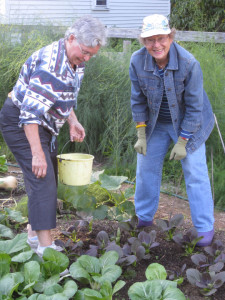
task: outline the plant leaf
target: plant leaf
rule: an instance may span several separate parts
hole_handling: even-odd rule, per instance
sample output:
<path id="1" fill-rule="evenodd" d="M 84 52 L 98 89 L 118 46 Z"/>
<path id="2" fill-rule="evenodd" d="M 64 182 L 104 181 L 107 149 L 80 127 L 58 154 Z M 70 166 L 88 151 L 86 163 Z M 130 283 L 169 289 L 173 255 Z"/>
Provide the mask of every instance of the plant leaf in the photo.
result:
<path id="1" fill-rule="evenodd" d="M 187 278 L 190 283 L 195 286 L 196 284 L 196 282 L 200 282 L 201 280 L 201 274 L 198 270 L 190 268 L 191 269 L 187 269 L 186 272 Z"/>
<path id="2" fill-rule="evenodd" d="M 39 281 L 35 284 L 34 289 L 36 292 L 41 293 L 46 289 L 51 286 L 57 284 L 60 278 L 60 275 L 58 274 L 53 276 L 52 276 L 46 280 L 42 276 L 40 280 L 39 278 Z"/>
<path id="3" fill-rule="evenodd" d="M 186 300 L 186 298 L 184 294 L 177 288 L 176 288 L 169 286 L 168 286 L 163 293 L 163 298 L 161 299 L 168 300 Z"/>
<path id="4" fill-rule="evenodd" d="M 27 238 L 27 233 L 20 233 L 22 234 L 17 234 L 14 239 L 5 241 L 0 241 L 0 252 L 3 252 L 8 254 L 12 254 L 20 251 L 26 248 L 27 248 L 27 242 L 26 244 Z"/>
<path id="5" fill-rule="evenodd" d="M 114 294 L 124 287 L 126 283 L 125 281 L 120 280 L 118 281 L 117 281 L 113 288 L 112 295 Z"/>
<path id="6" fill-rule="evenodd" d="M 74 300 L 84 300 L 84 295 L 83 291 L 79 290 L 78 290 L 75 295 L 74 298 Z"/>
<path id="7" fill-rule="evenodd" d="M 72 280 L 68 280 L 65 284 L 64 286 L 63 295 L 65 295 L 69 299 L 74 296 L 78 289 L 78 287 L 76 283 Z"/>
<path id="8" fill-rule="evenodd" d="M 106 218 L 108 213 L 108 206 L 106 205 L 100 205 L 102 206 L 98 206 L 93 212 L 93 218 L 95 219 L 102 220 Z"/>
<path id="9" fill-rule="evenodd" d="M 77 260 L 77 261 L 81 267 L 87 271 L 89 273 L 100 273 L 100 264 L 98 259 L 97 258 L 86 255 L 81 255 Z"/>
<path id="10" fill-rule="evenodd" d="M 87 300 L 96 300 L 103 299 L 103 298 L 100 292 L 97 291 L 92 289 L 87 288 L 83 290 L 84 295 L 84 299 Z"/>
<path id="11" fill-rule="evenodd" d="M 60 267 L 56 262 L 52 261 L 44 261 L 41 265 L 41 272 L 45 278 L 50 278 L 48 277 L 53 276 L 60 273 L 61 271 Z"/>
<path id="12" fill-rule="evenodd" d="M 72 264 L 69 269 L 71 276 L 75 279 L 82 282 L 84 281 L 86 282 L 90 282 L 91 278 L 88 272 L 77 262 L 76 262 Z"/>
<path id="13" fill-rule="evenodd" d="M 224 271 L 222 272 L 221 272 L 215 275 L 214 280 L 214 287 L 216 288 L 220 288 L 218 287 L 222 286 L 225 281 L 225 271 Z"/>
<path id="14" fill-rule="evenodd" d="M 27 251 L 19 253 L 19 254 L 12 257 L 12 262 L 14 262 L 23 263 L 27 261 L 31 258 L 34 253 L 34 251 L 32 250 L 28 251 Z"/>
<path id="15" fill-rule="evenodd" d="M 9 273 L 4 276 L 0 279 L 0 295 L 2 295 L 11 296 L 13 292 L 19 285 L 21 283 L 24 281 L 24 278 L 21 272 L 17 272 L 15 273 Z"/>
<path id="16" fill-rule="evenodd" d="M 137 282 L 132 285 L 129 289 L 128 291 L 128 295 L 131 300 L 160 300 L 161 298 L 162 293 L 162 289 L 161 285 L 156 282 L 150 281 L 147 281 L 143 282 Z"/>
<path id="17" fill-rule="evenodd" d="M 223 262 L 219 262 L 213 265 L 209 266 L 209 271 L 212 272 L 218 273 L 219 272 L 223 269 L 224 265 L 224 263 Z"/>
<path id="18" fill-rule="evenodd" d="M 44 261 L 55 262 L 60 268 L 61 273 L 63 271 L 67 268 L 69 264 L 69 260 L 67 256 L 66 255 L 51 248 L 46 248 L 44 251 L 43 255 L 43 259 Z"/>
<path id="19" fill-rule="evenodd" d="M 143 243 L 144 243 L 148 245 L 150 244 L 151 237 L 150 234 L 144 231 L 141 231 L 138 235 L 138 239 Z"/>
<path id="20" fill-rule="evenodd" d="M 129 255 L 125 257 L 124 257 L 120 259 L 119 258 L 118 264 L 122 266 L 128 266 L 132 264 L 137 261 L 137 257 L 134 255 Z"/>
<path id="21" fill-rule="evenodd" d="M 32 283 L 33 282 L 37 282 L 40 274 L 40 266 L 38 262 L 34 261 L 31 261 L 24 264 L 24 275 L 25 283 L 28 284 Z"/>
<path id="22" fill-rule="evenodd" d="M 59 285 L 59 284 L 55 284 L 51 286 L 48 286 L 46 289 L 45 287 L 44 294 L 48 296 L 49 296 L 53 295 L 57 293 L 62 293 L 63 289 L 62 286 Z"/>
<path id="23" fill-rule="evenodd" d="M 169 229 L 168 225 L 168 221 L 166 220 L 160 219 L 156 219 L 155 221 L 157 226 L 161 228 L 162 231 L 167 231 Z"/>
<path id="24" fill-rule="evenodd" d="M 6 274 L 10 272 L 10 268 L 11 258 L 8 254 L 4 253 L 0 253 L 0 278 L 1 278 Z"/>
<path id="25" fill-rule="evenodd" d="M 97 181 L 99 181 L 99 176 L 104 173 L 105 170 L 100 170 L 102 171 L 97 171 L 92 173 L 91 180 L 91 184 Z"/>
<path id="26" fill-rule="evenodd" d="M 136 250 L 136 254 L 137 260 L 142 260 L 144 258 L 145 254 L 145 248 L 143 246 L 139 246 Z"/>
<path id="27" fill-rule="evenodd" d="M 127 212 L 126 213 L 131 216 L 134 215 L 135 211 L 135 207 L 133 202 L 132 201 L 128 201 L 128 200 L 120 204 L 119 205 L 118 207 L 120 211 L 122 211 L 123 213 Z"/>
<path id="28" fill-rule="evenodd" d="M 22 223 L 26 221 L 28 219 L 24 217 L 23 217 L 21 212 L 19 211 L 18 211 L 5 207 L 4 209 L 7 213 L 9 218 L 13 221 L 15 221 L 19 223 Z"/>
<path id="29" fill-rule="evenodd" d="M 4 237 L 5 238 L 13 239 L 14 237 L 14 235 L 11 229 L 8 227 L 4 225 L 0 224 L 0 238 Z"/>
<path id="30" fill-rule="evenodd" d="M 102 294 L 103 299 L 112 299 L 112 286 L 110 282 L 109 281 L 105 281 L 101 286 L 100 290 L 101 296 Z"/>
<path id="31" fill-rule="evenodd" d="M 198 266 L 201 266 L 206 264 L 207 262 L 207 258 L 204 254 L 200 253 L 201 254 L 195 254 L 191 256 L 191 259 L 194 264 Z"/>
<path id="32" fill-rule="evenodd" d="M 162 286 L 163 291 L 166 290 L 167 286 L 168 287 L 176 288 L 177 286 L 177 282 L 172 281 L 168 280 L 162 280 L 156 279 L 151 282 L 156 282 Z"/>
<path id="33" fill-rule="evenodd" d="M 167 273 L 165 267 L 157 263 L 151 263 L 147 268 L 145 274 L 147 279 L 150 280 L 158 279 L 165 280 L 167 276 Z"/>
<path id="34" fill-rule="evenodd" d="M 123 249 L 114 242 L 112 242 L 105 248 L 106 252 L 113 251 L 117 253 L 120 259 L 122 257 L 124 253 L 123 254 Z"/>
<path id="35" fill-rule="evenodd" d="M 102 231 L 98 232 L 98 233 L 96 237 L 96 241 L 98 246 L 102 246 L 102 245 L 106 247 L 109 241 L 109 237 L 107 233 L 108 232 Z"/>
<path id="36" fill-rule="evenodd" d="M 177 214 L 175 215 L 169 220 L 169 224 L 171 228 L 176 227 L 177 227 L 181 226 L 184 222 L 184 218 L 183 214 Z"/>
<path id="37" fill-rule="evenodd" d="M 118 262 L 119 257 L 118 253 L 115 251 L 109 251 L 105 253 L 99 258 L 100 265 L 102 269 L 103 268 L 107 266 L 116 264 L 117 260 Z"/>
<path id="38" fill-rule="evenodd" d="M 105 174 L 101 174 L 100 176 L 99 174 L 99 178 L 101 182 L 101 187 L 102 187 L 108 190 L 116 190 L 120 188 L 122 183 L 129 178 L 125 177 L 126 176 L 110 176 Z"/>
<path id="39" fill-rule="evenodd" d="M 102 276 L 93 276 L 93 278 L 96 282 L 103 283 L 105 281 L 113 282 L 117 280 L 121 275 L 122 274 L 122 270 L 120 266 L 114 265 L 108 265 L 102 269 Z"/>

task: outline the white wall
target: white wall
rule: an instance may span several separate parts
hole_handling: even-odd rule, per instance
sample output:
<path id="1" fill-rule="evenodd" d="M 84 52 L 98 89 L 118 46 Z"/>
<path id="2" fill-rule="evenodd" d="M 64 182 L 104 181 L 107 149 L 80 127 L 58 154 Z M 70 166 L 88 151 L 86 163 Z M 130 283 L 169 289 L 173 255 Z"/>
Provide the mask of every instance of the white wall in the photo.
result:
<path id="1" fill-rule="evenodd" d="M 76 18 L 85 14 L 91 14 L 95 17 L 97 17 L 106 25 L 110 27 L 137 28 L 141 26 L 143 17 L 153 13 L 159 13 L 167 16 L 170 12 L 170 0 L 138 0 L 140 1 L 130 0 L 125 1 L 117 0 L 109 0 L 109 10 L 93 10 L 92 0 L 27 0 L 0 0 L 0 23 L 23 24 L 33 25 L 38 23 L 47 24 L 53 23 L 55 25 L 70 26 Z M 3 18 L 3 7 L 5 7 L 5 15 Z"/>

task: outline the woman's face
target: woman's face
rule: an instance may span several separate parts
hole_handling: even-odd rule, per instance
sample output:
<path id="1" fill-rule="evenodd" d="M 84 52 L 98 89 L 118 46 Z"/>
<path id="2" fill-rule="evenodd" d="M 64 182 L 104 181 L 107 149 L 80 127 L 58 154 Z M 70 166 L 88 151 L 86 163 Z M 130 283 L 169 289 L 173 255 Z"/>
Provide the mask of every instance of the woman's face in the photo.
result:
<path id="1" fill-rule="evenodd" d="M 93 55 L 97 54 L 97 53 L 100 48 L 100 46 L 99 45 L 95 47 L 88 47 L 78 43 L 75 37 L 76 36 L 71 35 L 70 36 L 66 42 L 66 50 L 68 58 L 72 66 L 81 64 L 81 63 L 89 60 Z"/>
<path id="2" fill-rule="evenodd" d="M 170 46 L 173 41 L 169 36 L 170 35 L 153 35 L 155 36 L 148 37 L 144 39 L 144 44 L 150 55 L 154 57 L 156 61 L 156 62 L 160 62 L 162 63 L 168 61 L 168 55 L 170 47 Z"/>

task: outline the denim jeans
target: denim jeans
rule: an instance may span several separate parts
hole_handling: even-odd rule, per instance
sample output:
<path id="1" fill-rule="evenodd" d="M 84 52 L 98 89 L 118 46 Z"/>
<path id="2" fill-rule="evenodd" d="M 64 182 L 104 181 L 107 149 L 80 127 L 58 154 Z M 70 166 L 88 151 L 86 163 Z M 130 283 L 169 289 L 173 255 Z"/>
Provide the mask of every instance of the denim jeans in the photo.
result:
<path id="1" fill-rule="evenodd" d="M 144 221 L 148 221 L 152 220 L 158 208 L 163 164 L 164 158 L 172 141 L 176 144 L 178 138 L 172 124 L 167 124 L 158 122 L 150 138 L 147 142 L 147 151 L 146 156 L 138 153 L 137 158 L 136 186 L 135 197 L 135 207 L 137 216 Z M 189 203 L 191 212 L 192 221 L 197 231 L 202 232 L 213 230 L 214 218 L 214 206 L 206 161 L 205 148 L 204 142 L 197 150 L 192 153 L 188 153 L 185 159 L 181 160 L 182 167 L 184 175 Z M 172 165 L 173 161 L 170 162 Z"/>

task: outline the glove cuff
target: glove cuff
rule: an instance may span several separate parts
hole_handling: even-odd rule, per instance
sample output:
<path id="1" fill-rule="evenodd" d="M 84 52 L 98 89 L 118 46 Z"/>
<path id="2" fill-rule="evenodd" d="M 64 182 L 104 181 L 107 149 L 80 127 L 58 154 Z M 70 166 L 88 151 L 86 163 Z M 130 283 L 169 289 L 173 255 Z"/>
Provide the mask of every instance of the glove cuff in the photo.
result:
<path id="1" fill-rule="evenodd" d="M 180 136 L 179 135 L 178 142 L 178 143 L 184 145 L 185 147 L 189 139 L 186 139 Z"/>
<path id="2" fill-rule="evenodd" d="M 141 124 L 136 126 L 137 129 L 142 127 L 146 127 L 148 125 L 144 124 Z"/>

